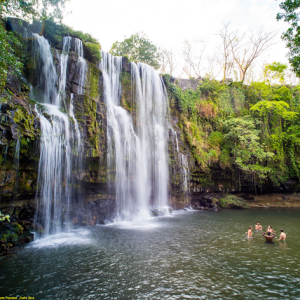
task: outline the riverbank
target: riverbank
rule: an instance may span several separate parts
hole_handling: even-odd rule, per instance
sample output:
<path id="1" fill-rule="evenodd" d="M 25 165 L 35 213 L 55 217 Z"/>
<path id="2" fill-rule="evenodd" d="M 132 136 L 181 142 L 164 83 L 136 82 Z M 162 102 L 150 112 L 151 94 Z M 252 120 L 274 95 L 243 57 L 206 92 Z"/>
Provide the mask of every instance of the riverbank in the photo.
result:
<path id="1" fill-rule="evenodd" d="M 247 205 L 251 208 L 269 208 L 273 207 L 286 208 L 300 208 L 300 193 L 295 193 L 291 194 L 285 193 L 274 193 L 270 194 L 265 194 L 261 195 L 247 194 L 248 195 L 242 194 L 237 194 L 237 196 L 242 198 L 246 200 Z"/>

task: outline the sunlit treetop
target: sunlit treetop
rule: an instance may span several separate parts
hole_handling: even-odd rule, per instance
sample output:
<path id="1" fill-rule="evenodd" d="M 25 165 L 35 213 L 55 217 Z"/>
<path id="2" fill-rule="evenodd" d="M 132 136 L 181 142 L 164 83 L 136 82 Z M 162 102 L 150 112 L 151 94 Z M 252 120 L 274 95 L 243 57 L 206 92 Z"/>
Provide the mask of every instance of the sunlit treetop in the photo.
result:
<path id="1" fill-rule="evenodd" d="M 110 53 L 116 56 L 126 56 L 131 61 L 136 62 L 140 62 L 145 63 L 157 69 L 161 66 L 159 62 L 161 56 L 159 51 L 157 47 L 152 43 L 144 33 L 137 33 L 132 35 L 128 38 L 121 42 L 115 42 L 112 46 Z"/>
<path id="2" fill-rule="evenodd" d="M 31 20 L 36 19 L 34 20 L 52 19 L 56 21 L 61 21 L 63 16 L 63 11 L 65 7 L 66 0 L 2 0 L 0 3 L 1 17 L 16 17 L 27 20 Z"/>

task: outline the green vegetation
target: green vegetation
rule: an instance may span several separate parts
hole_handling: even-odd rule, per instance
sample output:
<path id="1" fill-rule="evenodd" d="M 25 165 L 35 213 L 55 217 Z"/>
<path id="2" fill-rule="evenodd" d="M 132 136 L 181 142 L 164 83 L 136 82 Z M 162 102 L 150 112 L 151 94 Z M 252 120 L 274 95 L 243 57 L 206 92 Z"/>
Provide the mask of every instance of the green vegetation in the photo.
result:
<path id="1" fill-rule="evenodd" d="M 233 195 L 226 195 L 226 197 L 220 199 L 219 203 L 222 208 L 246 208 L 248 207 L 245 201 L 241 198 L 239 198 Z"/>
<path id="2" fill-rule="evenodd" d="M 59 24 L 55 22 L 51 19 L 43 20 L 43 27 L 42 32 L 45 38 L 48 39 L 51 44 L 55 47 L 59 47 L 59 45 L 62 41 L 64 36 L 70 36 L 82 40 L 84 49 L 85 58 L 90 61 L 97 64 L 101 60 L 101 56 L 100 49 L 101 51 L 101 46 L 97 39 L 94 38 L 89 34 L 74 30 L 70 27 L 63 24 Z"/>
<path id="3" fill-rule="evenodd" d="M 24 229 L 20 224 L 16 223 L 12 225 L 14 225 L 14 231 L 15 231 L 17 235 L 19 235 L 23 234 Z"/>
<path id="4" fill-rule="evenodd" d="M 275 186 L 279 186 L 291 178 L 298 179 L 300 175 L 300 155 L 299 151 L 300 139 L 300 120 L 299 116 L 300 100 L 299 87 L 286 85 L 271 85 L 269 81 L 261 82 L 254 82 L 249 85 L 244 85 L 234 82 L 229 85 L 219 81 L 206 79 L 199 82 L 196 90 L 182 90 L 177 83 L 172 84 L 170 75 L 163 75 L 170 98 L 171 111 L 178 116 L 179 126 L 184 134 L 184 138 L 190 149 L 196 163 L 201 172 L 198 176 L 209 178 L 214 169 L 220 169 L 240 186 L 243 179 L 255 187 L 265 183 L 270 183 Z M 269 66 L 270 72 L 277 72 L 281 74 L 285 67 L 281 64 L 275 63 Z"/>
<path id="5" fill-rule="evenodd" d="M 89 34 L 84 33 L 80 31 L 76 31 L 69 27 L 61 23 L 64 8 L 66 0 L 38 0 L 28 1 L 14 0 L 10 1 L 0 1 L 0 92 L 4 89 L 7 78 L 8 72 L 20 78 L 25 63 L 27 73 L 29 68 L 34 68 L 34 63 L 28 58 L 23 50 L 25 40 L 14 31 L 13 21 L 8 17 L 12 16 L 20 18 L 19 23 L 16 27 L 25 23 L 29 21 L 34 21 L 31 26 L 42 29 L 39 33 L 49 40 L 50 44 L 55 47 L 59 47 L 64 36 L 71 36 L 82 40 L 84 48 L 85 58 L 90 61 L 97 64 L 101 59 L 101 54 L 100 52 L 101 46 L 98 41 Z"/>
<path id="6" fill-rule="evenodd" d="M 11 32 L 7 32 L 4 28 L 4 23 L 0 21 L 0 75 L 0 91 L 4 88 L 6 81 L 8 70 L 13 73 L 17 75 L 21 72 L 22 65 L 19 59 L 15 54 L 15 50 L 17 47 L 21 47 L 21 44 L 15 35 Z"/>
<path id="7" fill-rule="evenodd" d="M 299 35 L 300 37 L 300 27 L 298 24 L 299 16 L 300 0 L 285 0 L 278 6 L 285 11 L 277 14 L 277 20 L 283 20 L 289 24 L 290 26 L 287 31 L 282 34 L 282 38 L 286 43 L 289 49 L 288 58 L 289 56 L 289 61 L 298 77 L 300 76 L 300 56 L 299 52 L 300 42 Z"/>
<path id="8" fill-rule="evenodd" d="M 3 16 L 12 15 L 19 18 L 31 20 L 34 19 L 51 19 L 59 21 L 62 19 L 63 11 L 65 4 L 67 0 L 45 0 L 41 1 L 37 0 L 28 1 L 18 0 L 4 0 L 0 2 L 1 14 Z"/>
<path id="9" fill-rule="evenodd" d="M 150 41 L 144 33 L 137 33 L 132 35 L 128 38 L 121 42 L 115 42 L 112 47 L 110 51 L 111 54 L 117 56 L 126 56 L 131 61 L 136 62 L 140 62 L 145 63 L 157 69 L 160 67 L 159 61 L 161 55 L 159 51 L 155 45 Z"/>
<path id="10" fill-rule="evenodd" d="M 1 213 L 1 210 L 0 213 L 0 221 L 5 221 L 6 219 L 9 223 L 10 221 L 10 216 L 7 214 L 5 215 Z"/>
<path id="11" fill-rule="evenodd" d="M 274 62 L 271 64 L 266 64 L 264 70 L 264 77 L 266 82 L 270 83 L 271 80 L 278 80 L 281 84 L 284 83 L 285 77 L 285 73 L 284 73 L 288 66 L 279 62 Z"/>
<path id="12" fill-rule="evenodd" d="M 18 76 L 21 72 L 22 66 L 19 53 L 16 53 L 22 46 L 15 33 L 6 31 L 4 27 L 5 27 L 6 16 L 13 16 L 28 20 L 44 20 L 48 19 L 60 21 L 62 18 L 62 14 L 65 3 L 66 0 L 43 0 L 42 2 L 37 0 L 32 1 L 12 0 L 0 1 L 0 92 L 4 88 L 8 70 Z M 8 26 L 10 23 L 8 20 Z"/>

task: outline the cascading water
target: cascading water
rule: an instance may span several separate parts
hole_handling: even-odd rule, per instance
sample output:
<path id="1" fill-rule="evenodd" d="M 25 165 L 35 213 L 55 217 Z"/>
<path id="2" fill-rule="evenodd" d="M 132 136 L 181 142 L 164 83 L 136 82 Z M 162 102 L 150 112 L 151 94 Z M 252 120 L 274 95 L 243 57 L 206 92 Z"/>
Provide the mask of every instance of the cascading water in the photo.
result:
<path id="1" fill-rule="evenodd" d="M 155 72 L 153 68 L 145 64 L 137 64 L 132 63 L 132 67 L 133 81 L 136 86 L 136 96 L 138 114 L 137 117 L 137 130 L 139 138 L 139 148 L 137 160 L 137 195 L 138 199 L 144 199 L 140 205 L 148 204 L 150 199 L 154 205 L 162 208 L 167 206 L 168 202 L 168 151 L 167 147 L 168 143 L 168 99 L 163 81 L 159 75 Z"/>
<path id="2" fill-rule="evenodd" d="M 168 199 L 167 185 L 168 181 L 167 150 L 168 135 L 167 130 L 168 100 L 161 77 L 150 66 L 143 64 L 131 64 L 132 72 L 132 82 L 135 86 L 134 91 L 137 107 L 136 123 L 135 127 L 132 118 L 126 110 L 120 106 L 120 96 L 121 90 L 120 77 L 122 66 L 122 58 L 114 57 L 102 51 L 102 60 L 100 66 L 103 72 L 104 86 L 105 93 L 104 97 L 107 107 L 107 130 L 108 152 L 107 159 L 110 172 L 108 178 L 116 192 L 117 220 L 129 220 L 148 215 L 151 207 L 162 208 L 167 205 Z"/>
<path id="3" fill-rule="evenodd" d="M 15 178 L 14 195 L 14 200 L 18 199 L 17 198 L 18 191 L 19 185 L 19 177 L 20 155 L 20 138 L 18 138 L 16 142 L 15 151 L 14 155 L 15 155 L 14 159 L 15 173 Z"/>
<path id="4" fill-rule="evenodd" d="M 78 55 L 79 74 L 78 90 L 78 94 L 83 94 L 83 92 L 85 81 L 87 69 L 87 64 L 84 58 L 83 46 L 82 41 L 76 38 L 74 38 L 75 47 L 75 51 Z"/>
<path id="5" fill-rule="evenodd" d="M 37 109 L 39 115 L 41 127 L 40 162 L 39 161 L 38 192 L 39 196 L 38 209 L 43 211 L 37 213 L 42 213 L 42 217 L 44 225 L 44 232 L 46 235 L 60 229 L 62 217 L 63 207 L 62 203 L 69 205 L 70 199 L 70 193 L 68 185 L 70 180 L 71 164 L 69 121 L 67 116 L 60 111 L 58 106 L 48 104 L 44 105 L 48 114 L 51 115 L 51 122 Z M 62 182 L 64 179 L 66 184 L 62 187 Z"/>
<path id="6" fill-rule="evenodd" d="M 190 189 L 190 174 L 189 169 L 188 156 L 180 152 L 177 134 L 175 130 L 171 127 L 170 126 L 171 134 L 171 139 L 173 151 L 173 154 L 180 167 L 179 173 L 181 186 L 180 187 L 180 193 L 184 195 L 183 196 L 186 204 L 187 202 L 188 204 L 188 200 Z"/>
<path id="7" fill-rule="evenodd" d="M 38 79 L 42 84 L 31 95 L 37 100 L 42 99 L 43 105 L 36 105 L 36 111 L 40 119 L 41 129 L 40 159 L 39 163 L 37 200 L 38 206 L 36 217 L 44 224 L 44 233 L 47 235 L 52 232 L 56 232 L 60 230 L 63 220 L 68 224 L 70 207 L 72 196 L 72 188 L 69 187 L 72 182 L 71 173 L 74 167 L 78 168 L 78 162 L 80 155 L 80 133 L 78 124 L 74 114 L 73 99 L 73 93 L 70 98 L 69 116 L 74 119 L 74 131 L 72 130 L 68 115 L 60 111 L 63 104 L 65 105 L 65 97 L 68 56 L 71 48 L 72 38 L 66 36 L 63 41 L 63 50 L 60 56 L 60 68 L 59 87 L 56 86 L 58 78 L 54 64 L 50 46 L 48 42 L 41 36 L 35 35 L 35 54 L 39 62 L 39 68 L 40 74 Z M 72 149 L 77 148 L 77 155 L 75 158 Z M 84 85 L 84 77 L 81 84 Z M 80 52 L 83 58 L 83 51 Z M 45 112 L 49 115 L 48 118 Z"/>
<path id="8" fill-rule="evenodd" d="M 51 103 L 55 105 L 58 105 L 57 89 L 56 84 L 58 78 L 53 60 L 52 54 L 50 46 L 48 42 L 45 38 L 40 36 L 36 34 L 33 34 L 33 39 L 34 59 L 37 63 L 37 74 L 40 74 L 37 78 L 37 87 L 31 90 L 31 98 L 39 99 L 39 102 L 47 103 Z"/>
<path id="9" fill-rule="evenodd" d="M 181 182 L 183 182 L 183 191 L 186 197 L 189 193 L 190 179 L 190 175 L 188 161 L 187 156 L 181 153 Z"/>

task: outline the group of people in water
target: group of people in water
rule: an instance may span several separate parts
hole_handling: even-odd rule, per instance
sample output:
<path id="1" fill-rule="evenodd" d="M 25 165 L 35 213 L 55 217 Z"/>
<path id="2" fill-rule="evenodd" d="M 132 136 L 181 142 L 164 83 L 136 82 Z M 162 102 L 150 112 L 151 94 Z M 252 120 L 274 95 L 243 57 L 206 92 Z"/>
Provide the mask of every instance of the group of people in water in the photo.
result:
<path id="1" fill-rule="evenodd" d="M 268 227 L 265 233 L 264 231 L 262 234 L 266 239 L 266 242 L 272 243 L 274 238 L 276 235 L 272 227 L 273 226 L 268 226 Z M 280 236 L 278 240 L 279 241 L 283 241 L 283 243 L 286 239 L 286 233 L 284 233 L 283 229 L 280 229 Z M 263 231 L 262 227 L 259 221 L 256 226 L 255 224 L 255 230 L 258 231 Z M 252 237 L 252 226 L 250 226 L 248 231 L 247 234 L 248 237 Z"/>

